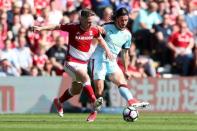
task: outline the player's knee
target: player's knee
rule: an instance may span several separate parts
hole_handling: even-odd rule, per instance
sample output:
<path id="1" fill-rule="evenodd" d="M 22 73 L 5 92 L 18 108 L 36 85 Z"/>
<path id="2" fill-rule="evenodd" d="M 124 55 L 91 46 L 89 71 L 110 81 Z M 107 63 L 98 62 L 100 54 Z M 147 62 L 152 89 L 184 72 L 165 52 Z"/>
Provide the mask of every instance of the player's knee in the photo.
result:
<path id="1" fill-rule="evenodd" d="M 127 82 L 123 80 L 119 80 L 115 83 L 117 86 L 122 85 L 127 85 Z"/>
<path id="2" fill-rule="evenodd" d="M 84 76 L 80 78 L 82 83 L 89 83 L 87 82 L 91 83 L 90 80 L 89 76 L 88 75 L 84 75 Z"/>
<path id="3" fill-rule="evenodd" d="M 90 80 L 86 80 L 88 81 L 82 83 L 82 85 L 83 87 L 87 85 L 91 85 L 91 84 Z"/>
<path id="4" fill-rule="evenodd" d="M 99 90 L 102 90 L 100 89 L 104 88 L 104 84 L 101 82 L 99 82 L 95 84 L 95 88 Z"/>
<path id="5" fill-rule="evenodd" d="M 80 93 L 82 88 L 82 84 L 78 82 L 73 82 L 72 85 L 72 89 L 71 87 L 70 92 L 72 95 L 76 95 Z"/>
<path id="6" fill-rule="evenodd" d="M 128 85 L 126 84 L 120 84 L 119 83 L 118 88 L 123 87 L 128 88 Z"/>
<path id="7" fill-rule="evenodd" d="M 77 95 L 82 91 L 80 90 L 76 90 L 70 89 L 70 93 L 72 96 Z"/>
<path id="8" fill-rule="evenodd" d="M 74 95 L 76 95 L 80 93 L 82 88 L 82 84 L 79 82 L 74 81 L 72 84 L 71 93 Z"/>

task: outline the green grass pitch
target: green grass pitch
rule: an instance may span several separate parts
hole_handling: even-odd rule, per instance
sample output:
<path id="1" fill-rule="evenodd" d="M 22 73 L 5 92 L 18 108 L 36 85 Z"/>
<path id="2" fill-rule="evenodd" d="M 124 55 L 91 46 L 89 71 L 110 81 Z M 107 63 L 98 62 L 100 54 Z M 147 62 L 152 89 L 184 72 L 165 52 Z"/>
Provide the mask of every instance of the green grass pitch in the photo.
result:
<path id="1" fill-rule="evenodd" d="M 0 131 L 197 131 L 197 116 L 193 113 L 140 113 L 140 117 L 137 121 L 132 123 L 126 122 L 122 119 L 122 114 L 99 114 L 96 121 L 91 123 L 88 123 L 85 121 L 88 114 L 79 114 L 81 113 L 74 114 L 65 114 L 63 118 L 58 117 L 56 114 L 0 114 Z"/>

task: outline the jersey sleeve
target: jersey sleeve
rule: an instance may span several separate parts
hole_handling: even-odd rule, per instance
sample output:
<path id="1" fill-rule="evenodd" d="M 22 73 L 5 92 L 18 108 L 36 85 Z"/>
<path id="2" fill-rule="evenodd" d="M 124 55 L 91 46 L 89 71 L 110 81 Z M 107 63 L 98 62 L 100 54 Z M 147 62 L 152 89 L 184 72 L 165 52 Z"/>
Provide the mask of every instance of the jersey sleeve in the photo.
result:
<path id="1" fill-rule="evenodd" d="M 94 37 L 95 38 L 97 38 L 101 36 L 99 29 L 96 27 L 92 28 L 92 29 Z"/>
<path id="2" fill-rule="evenodd" d="M 60 30 L 70 32 L 71 28 L 72 30 L 73 28 L 71 24 L 61 24 L 60 26 Z"/>
<path id="3" fill-rule="evenodd" d="M 132 41 L 132 37 L 130 33 L 128 36 L 128 39 L 125 44 L 123 44 L 122 48 L 125 49 L 129 49 L 131 45 Z"/>

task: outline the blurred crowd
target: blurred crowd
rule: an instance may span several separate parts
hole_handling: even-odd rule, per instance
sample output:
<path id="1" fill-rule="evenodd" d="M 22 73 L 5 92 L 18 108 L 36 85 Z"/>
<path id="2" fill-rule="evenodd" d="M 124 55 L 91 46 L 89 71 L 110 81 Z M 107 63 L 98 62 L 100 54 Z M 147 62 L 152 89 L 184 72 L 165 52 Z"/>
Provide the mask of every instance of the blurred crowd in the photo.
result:
<path id="1" fill-rule="evenodd" d="M 0 76 L 22 76 L 26 75 L 31 76 L 54 76 L 61 75 L 63 71 L 63 65 L 65 58 L 67 49 L 67 45 L 69 41 L 67 32 L 57 31 L 44 31 L 35 33 L 31 31 L 31 26 L 36 25 L 41 26 L 46 25 L 63 23 L 78 22 L 79 16 L 79 11 L 83 8 L 89 8 L 95 11 L 97 15 L 95 19 L 95 24 L 100 25 L 107 22 L 110 22 L 113 11 L 121 7 L 126 7 L 130 13 L 130 18 L 128 28 L 131 32 L 133 37 L 132 39 L 133 43 L 130 49 L 130 60 L 129 69 L 131 77 L 154 77 L 189 76 L 197 75 L 197 0 L 0 0 L 0 66 Z M 120 67 L 123 67 L 121 60 L 117 59 Z"/>

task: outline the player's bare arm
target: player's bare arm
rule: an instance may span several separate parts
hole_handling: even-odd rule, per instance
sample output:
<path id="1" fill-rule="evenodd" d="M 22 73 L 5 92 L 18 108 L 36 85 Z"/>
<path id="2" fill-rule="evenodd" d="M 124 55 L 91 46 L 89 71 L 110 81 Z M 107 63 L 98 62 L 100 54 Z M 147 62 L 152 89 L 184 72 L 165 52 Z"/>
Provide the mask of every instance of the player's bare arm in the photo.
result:
<path id="1" fill-rule="evenodd" d="M 106 52 L 106 57 L 111 60 L 114 58 L 113 55 L 107 45 L 105 41 L 102 36 L 100 36 L 96 39 L 98 39 L 98 43 L 102 46 L 100 47 L 103 47 Z"/>
<path id="2" fill-rule="evenodd" d="M 60 25 L 49 25 L 45 26 L 32 26 L 31 29 L 33 31 L 39 31 L 37 32 L 44 30 L 59 30 L 60 29 Z"/>
<path id="3" fill-rule="evenodd" d="M 126 77 L 129 78 L 128 72 L 129 58 L 129 50 L 127 49 L 122 49 L 122 53 L 121 54 L 122 60 L 124 67 L 124 72 Z"/>

